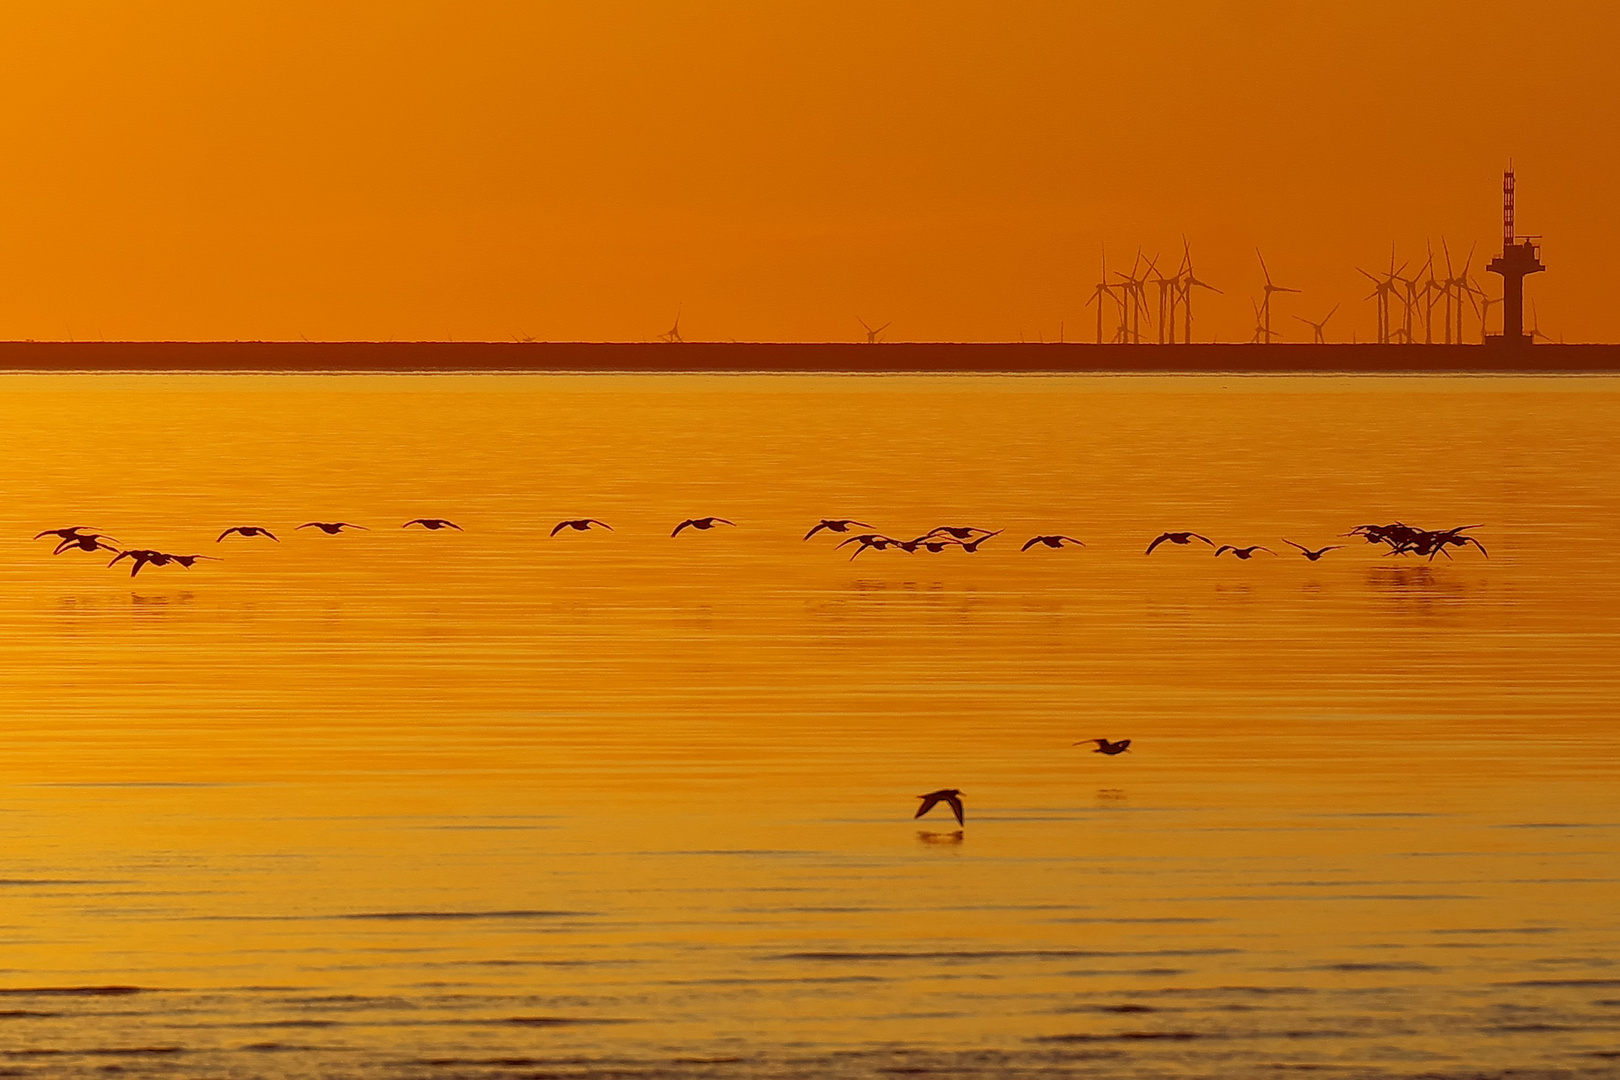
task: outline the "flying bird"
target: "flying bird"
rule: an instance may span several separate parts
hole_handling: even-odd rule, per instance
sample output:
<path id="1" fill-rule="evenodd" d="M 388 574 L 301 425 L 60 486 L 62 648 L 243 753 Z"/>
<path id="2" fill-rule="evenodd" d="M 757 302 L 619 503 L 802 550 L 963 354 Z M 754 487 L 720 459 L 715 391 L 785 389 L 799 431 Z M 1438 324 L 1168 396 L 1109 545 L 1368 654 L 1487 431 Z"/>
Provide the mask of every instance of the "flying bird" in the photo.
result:
<path id="1" fill-rule="evenodd" d="M 874 533 L 855 536 L 843 541 L 836 546 L 835 550 L 839 549 L 852 543 L 856 543 L 860 545 L 851 557 L 850 561 L 869 548 L 882 551 L 891 546 L 899 547 L 910 552 L 915 551 L 915 543 L 908 548 L 905 543 L 883 535 Z"/>
<path id="2" fill-rule="evenodd" d="M 823 519 L 805 535 L 804 539 L 807 540 L 823 529 L 842 534 L 847 532 L 851 526 L 871 528 L 869 524 L 851 519 Z"/>
<path id="3" fill-rule="evenodd" d="M 1214 546 L 1213 542 L 1203 535 L 1188 531 L 1181 532 L 1165 532 L 1153 540 L 1146 549 L 1145 554 L 1150 556 L 1155 548 L 1161 544 L 1167 542 L 1177 545 L 1189 545 L 1192 539 L 1196 539 L 1210 546 Z"/>
<path id="4" fill-rule="evenodd" d="M 550 535 L 554 537 L 561 531 L 565 529 L 572 529 L 578 531 L 586 531 L 593 525 L 597 525 L 609 531 L 613 531 L 611 526 L 597 519 L 586 518 L 584 519 L 572 519 L 559 522 L 551 531 Z"/>
<path id="5" fill-rule="evenodd" d="M 298 530 L 313 527 L 317 528 L 327 535 L 338 535 L 344 528 L 357 529 L 368 531 L 367 527 L 360 526 L 345 522 L 309 522 L 297 527 Z"/>
<path id="6" fill-rule="evenodd" d="M 1313 550 L 1285 538 L 1283 542 L 1298 549 L 1307 560 L 1314 562 L 1320 560 L 1327 552 L 1341 548 L 1344 545 L 1337 545 L 1327 546 L 1313 551 Z"/>
<path id="7" fill-rule="evenodd" d="M 84 527 L 71 527 L 67 528 L 46 530 L 35 535 L 35 540 L 50 536 L 56 536 L 64 540 L 76 539 L 87 531 Z M 116 542 L 116 538 L 103 536 L 102 538 Z"/>
<path id="8" fill-rule="evenodd" d="M 446 528 L 450 528 L 459 531 L 463 531 L 460 526 L 446 519 L 432 518 L 417 518 L 405 523 L 401 528 L 408 528 L 412 525 L 420 525 L 431 532 Z"/>
<path id="9" fill-rule="evenodd" d="M 1080 741 L 1072 744 L 1076 746 L 1097 743 L 1096 747 L 1092 752 L 1111 756 L 1115 756 L 1128 750 L 1132 740 L 1124 739 L 1111 742 L 1104 738 L 1093 738 Z"/>
<path id="10" fill-rule="evenodd" d="M 702 531 L 712 529 L 717 524 L 723 524 L 735 527 L 735 522 L 723 518 L 712 516 L 685 520 L 672 531 L 671 536 L 676 536 L 683 530 L 689 527 Z"/>
<path id="11" fill-rule="evenodd" d="M 940 802 L 945 802 L 953 812 L 959 825 L 964 825 L 964 811 L 961 797 L 963 793 L 957 789 L 943 789 L 918 797 L 922 802 L 913 819 L 922 817 Z"/>
<path id="12" fill-rule="evenodd" d="M 976 533 L 996 535 L 989 530 L 977 527 L 963 527 L 941 526 L 931 530 L 928 535 L 947 535 L 959 540 L 968 540 Z"/>
<path id="13" fill-rule="evenodd" d="M 973 539 L 959 541 L 964 551 L 970 554 L 976 552 L 983 543 L 996 536 L 1001 534 L 1002 530 L 997 530 L 993 532 L 985 532 Z"/>
<path id="14" fill-rule="evenodd" d="M 1247 560 L 1253 557 L 1255 551 L 1264 551 L 1275 555 L 1276 553 L 1270 549 L 1260 545 L 1254 545 L 1246 547 L 1238 547 L 1230 545 L 1223 545 L 1215 552 L 1215 557 L 1219 557 L 1223 552 L 1230 551 L 1240 560 Z"/>
<path id="15" fill-rule="evenodd" d="M 1025 551 L 1038 544 L 1042 544 L 1050 548 L 1061 549 L 1065 542 L 1084 547 L 1084 543 L 1074 538 L 1063 535 L 1041 535 L 1033 537 L 1025 543 L 1020 550 Z"/>
<path id="16" fill-rule="evenodd" d="M 171 556 L 151 549 L 132 549 L 119 552 L 109 563 L 108 567 L 113 566 L 123 559 L 128 558 L 132 559 L 132 567 L 130 577 L 134 577 L 148 564 L 160 567 L 166 565 L 171 560 Z"/>
<path id="17" fill-rule="evenodd" d="M 79 534 L 62 539 L 56 546 L 53 553 L 57 555 L 74 548 L 88 552 L 104 551 L 119 552 L 119 548 L 103 541 L 113 539 L 99 534 Z"/>
<path id="18" fill-rule="evenodd" d="M 229 535 L 238 534 L 245 538 L 251 538 L 263 536 L 279 543 L 279 538 L 266 528 L 255 526 L 238 526 L 227 529 L 216 538 L 216 543 L 221 542 Z"/>

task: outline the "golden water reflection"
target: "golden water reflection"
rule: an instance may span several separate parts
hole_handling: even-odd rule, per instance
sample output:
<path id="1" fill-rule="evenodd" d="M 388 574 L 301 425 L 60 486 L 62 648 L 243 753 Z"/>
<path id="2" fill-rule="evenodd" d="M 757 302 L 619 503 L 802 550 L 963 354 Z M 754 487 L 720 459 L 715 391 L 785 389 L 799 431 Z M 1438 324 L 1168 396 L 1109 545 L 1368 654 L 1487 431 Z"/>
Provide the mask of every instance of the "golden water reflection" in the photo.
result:
<path id="1" fill-rule="evenodd" d="M 1229 1076 L 1281 1068 L 1350 1067 L 1363 1076 L 1460 1075 L 1511 1068 L 1602 1074 L 1620 1027 L 1616 671 L 1619 384 L 1606 380 L 12 377 L 0 380 L 7 444 L 0 565 L 0 728 L 4 734 L 0 1046 L 19 1075 L 100 1075 L 104 1065 L 177 1076 L 868 1075 L 878 1071 Z M 1330 543 L 1353 524 L 1398 518 L 1434 526 L 1479 522 L 1491 557 L 1395 561 L 1360 543 L 1323 558 L 1210 559 L 1207 548 L 1141 549 L 1162 529 L 1195 528 L 1222 543 Z M 942 523 L 1007 529 L 975 555 L 836 552 L 837 536 L 800 537 L 821 516 L 852 516 L 908 537 Z M 100 528 L 127 543 L 224 559 L 128 574 L 28 537 L 70 523 Z M 917 794 L 950 785 L 966 792 L 966 827 L 911 820 Z M 1080 536 L 1087 548 L 1016 550 L 1041 531 Z M 713 513 L 739 527 L 668 536 L 676 521 Z M 1134 740 L 1117 759 L 1069 745 L 1094 735 Z M 559 519 L 601 517 L 615 531 L 546 535 Z M 329 538 L 294 525 L 341 518 L 373 529 Z M 242 524 L 270 525 L 282 542 L 213 537 Z M 400 530 L 417 516 L 446 516 L 467 532 Z"/>

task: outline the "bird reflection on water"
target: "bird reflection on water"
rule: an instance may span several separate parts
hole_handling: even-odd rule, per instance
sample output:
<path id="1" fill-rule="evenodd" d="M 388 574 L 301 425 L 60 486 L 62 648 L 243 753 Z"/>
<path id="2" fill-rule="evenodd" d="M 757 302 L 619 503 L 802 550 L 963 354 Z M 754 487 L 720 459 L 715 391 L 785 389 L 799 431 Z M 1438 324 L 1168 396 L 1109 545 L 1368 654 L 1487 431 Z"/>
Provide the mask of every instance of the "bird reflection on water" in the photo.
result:
<path id="1" fill-rule="evenodd" d="M 958 829 L 946 832 L 923 830 L 918 830 L 916 834 L 917 841 L 921 844 L 931 846 L 959 846 L 964 842 L 965 830 Z"/>

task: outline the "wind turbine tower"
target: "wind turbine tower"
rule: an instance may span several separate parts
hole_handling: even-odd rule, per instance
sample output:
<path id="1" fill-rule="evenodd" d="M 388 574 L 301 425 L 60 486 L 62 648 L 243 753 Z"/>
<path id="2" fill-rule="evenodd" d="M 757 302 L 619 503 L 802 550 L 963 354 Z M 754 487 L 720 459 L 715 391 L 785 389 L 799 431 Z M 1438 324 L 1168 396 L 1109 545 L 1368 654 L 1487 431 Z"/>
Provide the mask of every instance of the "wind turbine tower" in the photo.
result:
<path id="1" fill-rule="evenodd" d="M 1515 231 L 1515 175 L 1511 164 L 1504 176 L 1503 189 L 1504 209 L 1503 253 L 1486 266 L 1488 271 L 1503 276 L 1503 330 L 1501 335 L 1486 336 L 1486 342 L 1493 345 L 1522 346 L 1533 344 L 1533 338 L 1523 332 L 1523 280 L 1527 275 L 1544 271 L 1534 236 L 1518 237 Z"/>

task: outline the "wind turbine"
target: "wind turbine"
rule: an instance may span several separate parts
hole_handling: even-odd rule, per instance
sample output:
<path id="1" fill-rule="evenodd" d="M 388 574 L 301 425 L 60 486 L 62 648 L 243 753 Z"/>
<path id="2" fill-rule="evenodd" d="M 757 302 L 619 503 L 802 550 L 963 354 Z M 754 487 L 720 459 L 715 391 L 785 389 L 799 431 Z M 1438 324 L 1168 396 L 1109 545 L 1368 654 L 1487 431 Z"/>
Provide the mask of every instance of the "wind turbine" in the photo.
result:
<path id="1" fill-rule="evenodd" d="M 1314 336 L 1313 343 L 1320 345 L 1325 344 L 1325 326 L 1340 305 L 1336 303 L 1331 311 L 1319 322 L 1314 322 L 1301 316 L 1296 315 L 1292 317 L 1312 327 Z"/>
<path id="2" fill-rule="evenodd" d="M 1101 270 L 1101 281 L 1094 287 L 1091 298 L 1087 302 L 1086 306 L 1096 303 L 1097 308 L 1096 344 L 1103 345 L 1103 301 L 1105 297 L 1118 300 L 1114 296 L 1113 287 L 1107 281 L 1108 273 L 1106 269 L 1106 249 L 1102 251 Z"/>
<path id="3" fill-rule="evenodd" d="M 892 320 L 875 329 L 866 324 L 864 320 L 857 316 L 857 321 L 860 322 L 866 332 L 868 345 L 874 345 L 878 343 L 878 336 L 892 324 Z"/>
<path id="4" fill-rule="evenodd" d="M 1184 323 L 1183 343 L 1191 344 L 1192 340 L 1192 291 L 1195 286 L 1221 294 L 1220 290 L 1196 278 L 1188 244 L 1184 236 L 1184 258 L 1180 273 Z M 1174 334 L 1172 325 L 1172 342 Z"/>
<path id="5" fill-rule="evenodd" d="M 671 329 L 663 334 L 660 334 L 658 340 L 664 343 L 683 343 L 685 339 L 681 336 L 679 327 L 682 309 L 678 307 L 677 317 Z"/>
<path id="6" fill-rule="evenodd" d="M 1264 294 L 1264 299 L 1259 311 L 1260 319 L 1263 325 L 1265 344 L 1271 344 L 1273 335 L 1271 327 L 1271 309 L 1272 295 L 1279 292 L 1299 294 L 1300 290 L 1286 287 L 1276 286 L 1269 277 L 1269 272 L 1264 261 L 1263 256 L 1257 246 L 1256 251 L 1265 277 Z"/>
<path id="7" fill-rule="evenodd" d="M 1533 344 L 1538 338 L 1551 344 L 1553 339 L 1539 331 L 1539 317 L 1534 299 L 1532 299 L 1532 325 L 1528 336 Z"/>

